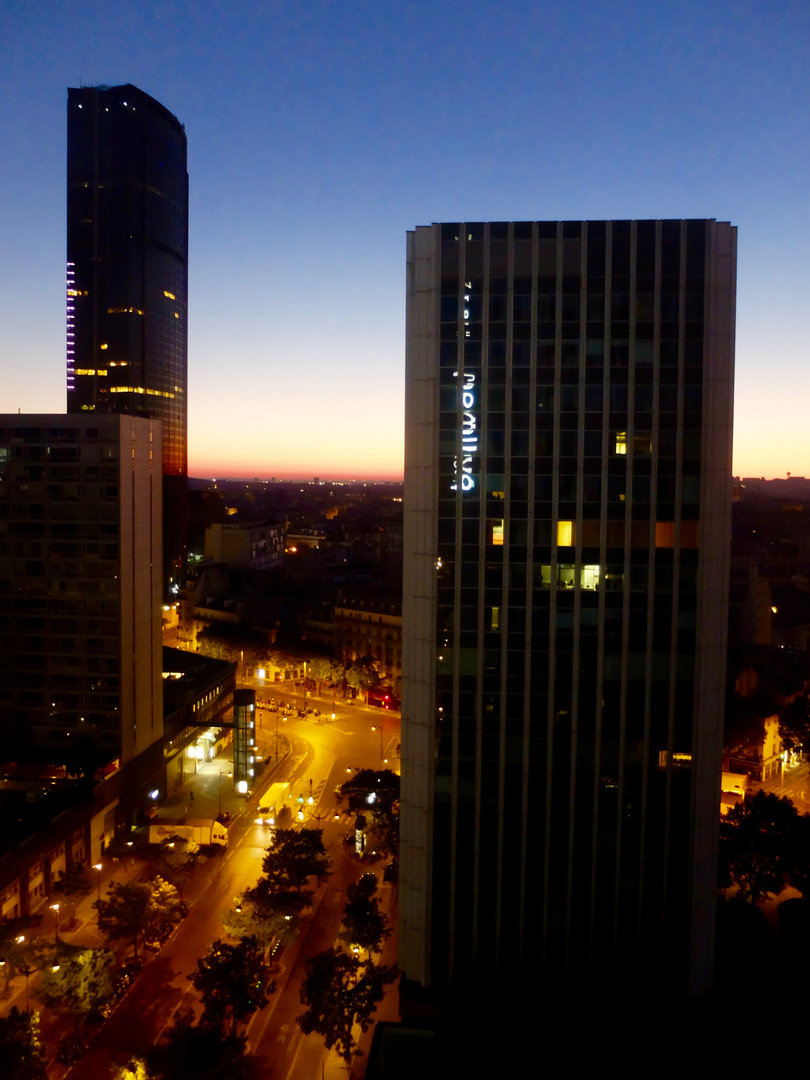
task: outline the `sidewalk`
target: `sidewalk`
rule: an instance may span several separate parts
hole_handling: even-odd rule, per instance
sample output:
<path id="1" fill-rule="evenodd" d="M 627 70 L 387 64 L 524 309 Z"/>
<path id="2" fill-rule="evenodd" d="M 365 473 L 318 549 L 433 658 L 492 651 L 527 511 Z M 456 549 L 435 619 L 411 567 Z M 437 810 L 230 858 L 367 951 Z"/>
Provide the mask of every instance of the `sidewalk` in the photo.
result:
<path id="1" fill-rule="evenodd" d="M 232 775 L 232 752 L 229 747 L 224 754 L 208 763 L 198 763 L 196 771 L 180 789 L 161 801 L 157 819 L 202 818 L 216 818 L 221 811 L 229 814 L 229 826 L 245 810 L 247 799 L 235 791 Z M 136 881 L 149 874 L 151 863 L 136 857 L 125 860 L 115 860 L 102 856 L 100 872 L 90 866 L 86 868 L 88 880 L 92 885 L 91 891 L 76 906 L 74 923 L 69 928 L 63 904 L 58 931 L 59 939 L 73 945 L 95 948 L 109 946 L 124 954 L 130 946 L 120 943 L 111 943 L 98 931 L 95 905 L 99 897 L 105 899 L 111 884 Z M 26 981 L 24 976 L 18 975 L 10 980 L 8 997 L 2 995 L 6 980 L 0 975 L 0 1016 L 6 1016 L 14 1004 L 22 1011 L 26 1008 Z M 32 930 L 31 937 L 53 938 L 55 913 L 50 909 L 51 897 L 35 912 L 43 917 L 40 926 Z M 271 781 L 277 763 L 268 761 L 258 782 L 261 789 Z M 29 977 L 28 1000 L 31 1007 L 42 1008 L 36 998 L 36 973 Z M 285 736 L 281 749 L 281 761 L 285 759 L 290 749 Z"/>
<path id="2" fill-rule="evenodd" d="M 91 867 L 87 868 L 88 880 L 94 885 L 88 895 L 80 901 L 75 910 L 75 921 L 70 927 L 64 912 L 60 912 L 58 932 L 59 939 L 73 945 L 94 948 L 107 946 L 106 937 L 99 932 L 97 925 L 97 913 L 94 906 L 100 896 L 105 899 L 112 882 L 122 883 L 139 880 L 146 864 L 136 858 L 117 861 L 102 858 L 100 872 Z M 0 1015 L 6 1016 L 14 1004 L 23 1012 L 26 1007 L 26 981 L 24 976 L 18 974 L 10 982 L 8 997 L 0 997 Z M 54 937 L 55 914 L 47 901 L 35 914 L 43 916 L 39 928 L 32 928 L 31 937 Z M 37 977 L 34 973 L 29 980 L 28 993 L 29 1005 L 35 1008 L 42 1008 L 36 998 Z"/>
<path id="3" fill-rule="evenodd" d="M 160 801 L 157 819 L 181 819 L 185 817 L 205 819 L 216 819 L 221 812 L 229 814 L 229 824 L 246 809 L 247 796 L 236 792 L 233 777 L 233 747 L 229 747 L 211 762 L 197 762 L 196 772 L 189 776 L 181 787 Z M 260 791 L 269 783 L 278 764 L 274 758 L 267 757 L 264 769 L 256 778 L 255 789 Z M 280 736 L 280 761 L 283 762 L 291 750 L 286 734 Z"/>

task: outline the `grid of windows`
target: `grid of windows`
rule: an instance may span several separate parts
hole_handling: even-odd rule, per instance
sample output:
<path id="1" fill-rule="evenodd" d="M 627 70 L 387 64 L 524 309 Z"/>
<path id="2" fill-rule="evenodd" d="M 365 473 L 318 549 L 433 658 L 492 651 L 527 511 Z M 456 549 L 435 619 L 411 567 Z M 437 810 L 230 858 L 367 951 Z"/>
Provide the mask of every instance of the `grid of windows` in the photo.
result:
<path id="1" fill-rule="evenodd" d="M 726 491 L 728 480 L 707 469 L 706 432 L 719 420 L 720 458 L 730 450 L 730 393 L 713 387 L 711 419 L 704 410 L 710 336 L 705 328 L 720 289 L 724 318 L 733 320 L 733 270 L 719 281 L 711 258 L 718 224 L 704 221 L 445 224 L 431 229 L 432 259 L 424 277 L 435 297 L 435 325 L 427 349 L 437 370 L 436 643 L 431 978 L 459 977 L 468 967 L 505 968 L 533 975 L 532 962 L 541 959 L 549 978 L 636 976 L 645 950 L 660 960 L 663 942 L 684 957 L 694 771 L 688 767 L 698 743 L 696 682 L 702 669 L 694 629 L 700 621 L 699 555 L 723 556 L 727 538 L 704 543 L 701 521 Z M 715 371 L 730 372 L 733 338 Z"/>
<path id="2" fill-rule="evenodd" d="M 185 132 L 181 124 L 161 105 L 133 86 L 71 89 L 68 93 L 68 258 L 71 262 L 68 411 L 119 412 L 162 420 L 162 459 L 164 476 L 170 478 L 164 489 L 164 574 L 175 579 L 185 562 L 186 535 L 185 480 L 187 473 L 187 297 L 188 185 Z"/>
<path id="3" fill-rule="evenodd" d="M 143 419 L 126 421 L 134 427 L 124 443 L 119 417 L 99 417 L 97 426 L 86 417 L 65 417 L 63 426 L 53 417 L 5 417 L 0 417 L 0 676 L 4 688 L 0 708 L 0 729 L 9 755 L 50 752 L 57 756 L 91 746 L 97 755 L 122 754 L 122 727 L 134 717 L 131 676 L 122 666 L 122 654 L 132 666 L 132 654 L 146 641 L 151 655 L 158 646 L 149 637 L 155 618 L 149 609 L 156 599 L 150 574 L 154 510 L 148 452 L 151 423 Z M 138 698 L 146 732 L 151 689 Z M 148 607 L 146 621 L 135 630 L 133 612 L 142 603 Z"/>

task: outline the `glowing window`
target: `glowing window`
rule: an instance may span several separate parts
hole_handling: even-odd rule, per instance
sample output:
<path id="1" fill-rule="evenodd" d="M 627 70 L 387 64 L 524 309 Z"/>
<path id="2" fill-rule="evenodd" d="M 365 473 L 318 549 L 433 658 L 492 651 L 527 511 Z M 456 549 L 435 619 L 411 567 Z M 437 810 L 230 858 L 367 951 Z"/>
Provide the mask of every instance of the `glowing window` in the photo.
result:
<path id="1" fill-rule="evenodd" d="M 504 523 L 502 518 L 501 520 L 494 521 L 492 527 L 492 544 L 495 546 L 503 546 L 504 540 Z"/>
<path id="2" fill-rule="evenodd" d="M 164 297 L 174 300 L 176 299 L 176 295 L 168 291 L 164 290 L 164 294 L 163 292 Z"/>
<path id="3" fill-rule="evenodd" d="M 627 436 L 626 432 L 617 432 L 615 440 L 615 453 L 619 455 L 626 455 L 627 451 Z"/>
<path id="4" fill-rule="evenodd" d="M 658 548 L 672 548 L 674 545 L 674 523 L 670 522 L 656 522 L 655 527 L 655 546 Z"/>
<path id="5" fill-rule="evenodd" d="M 557 546 L 572 546 L 575 542 L 575 523 L 571 521 L 558 521 L 557 528 Z"/>
<path id="6" fill-rule="evenodd" d="M 108 348 L 108 344 L 105 343 L 100 345 L 100 349 L 103 350 L 109 349 Z"/>
<path id="7" fill-rule="evenodd" d="M 581 567 L 580 578 L 580 584 L 583 589 L 595 590 L 599 588 L 600 566 L 598 565 L 586 564 Z"/>
<path id="8" fill-rule="evenodd" d="M 499 607 L 493 607 L 491 610 L 491 624 L 490 628 L 494 630 L 499 629 Z"/>

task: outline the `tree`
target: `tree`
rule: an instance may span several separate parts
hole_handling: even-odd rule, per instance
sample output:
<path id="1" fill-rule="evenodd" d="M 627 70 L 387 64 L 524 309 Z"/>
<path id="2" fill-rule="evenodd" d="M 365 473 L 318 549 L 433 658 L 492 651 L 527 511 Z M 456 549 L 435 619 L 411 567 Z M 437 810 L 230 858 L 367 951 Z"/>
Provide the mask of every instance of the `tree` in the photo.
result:
<path id="1" fill-rule="evenodd" d="M 188 881 L 192 871 L 196 866 L 206 863 L 206 857 L 201 852 L 200 846 L 193 841 L 178 837 L 173 840 L 169 839 L 163 841 L 161 858 L 158 868 L 158 875 L 172 884 L 177 889 L 181 900 L 183 888 Z"/>
<path id="2" fill-rule="evenodd" d="M 137 959 L 139 937 L 148 925 L 151 893 L 151 886 L 146 883 L 125 883 L 113 882 L 108 891 L 107 899 L 97 902 L 98 914 L 98 927 L 110 940 L 128 939 L 132 941 L 134 955 Z"/>
<path id="3" fill-rule="evenodd" d="M 115 956 L 110 949 L 75 948 L 62 944 L 57 959 L 59 964 L 42 966 L 36 995 L 50 1007 L 74 1015 L 75 1032 L 78 1037 L 80 1021 L 85 1020 L 92 1011 L 99 1008 L 113 997 L 114 989 L 114 976 Z"/>
<path id="4" fill-rule="evenodd" d="M 34 936 L 33 940 L 30 931 L 40 926 L 42 915 L 26 915 L 0 920 L 0 962 L 2 962 L 2 975 L 6 981 L 5 992 L 7 993 L 11 981 L 17 973 L 23 973 L 26 968 L 32 971 L 38 966 L 39 952 L 44 946 L 44 942 Z M 32 947 L 37 954 L 32 956 Z"/>
<path id="5" fill-rule="evenodd" d="M 177 1016 L 173 1025 L 163 1035 L 157 1045 L 144 1051 L 143 1056 L 149 1071 L 145 1080 L 248 1080 L 252 1073 L 251 1064 L 246 1051 L 246 1036 L 242 1034 L 235 1036 L 224 1033 L 215 1026 L 194 1025 L 192 1012 L 187 1012 Z M 140 1075 L 136 1074 L 137 1080 L 142 1080 Z M 123 1077 L 119 1080 L 131 1080 Z"/>
<path id="6" fill-rule="evenodd" d="M 152 883 L 113 883 L 108 892 L 108 897 L 97 904 L 99 929 L 112 940 L 127 939 L 132 941 L 134 954 L 137 959 L 138 939 L 143 934 L 146 940 L 152 942 L 161 942 L 173 926 L 183 918 L 185 908 L 174 887 L 158 876 Z"/>
<path id="7" fill-rule="evenodd" d="M 223 925 L 228 935 L 233 938 L 255 937 L 265 954 L 274 945 L 279 942 L 283 945 L 289 944 L 297 934 L 300 923 L 296 913 L 288 910 L 289 905 L 284 902 L 288 894 L 280 894 L 280 898 L 265 889 L 256 888 L 241 894 L 236 910 L 226 910 L 222 915 Z"/>
<path id="8" fill-rule="evenodd" d="M 6 1080 L 47 1080 L 47 1063 L 39 1038 L 39 1014 L 35 1012 L 22 1012 L 14 1005 L 6 1017 L 0 1018 L 0 1074 Z"/>
<path id="9" fill-rule="evenodd" d="M 396 858 L 399 848 L 399 811 L 400 777 L 391 770 L 380 770 L 362 769 L 340 787 L 340 798 L 347 798 L 349 809 L 372 815 L 371 829 L 374 834 L 374 846 Z"/>
<path id="10" fill-rule="evenodd" d="M 333 685 L 344 678 L 344 666 L 332 658 L 315 656 L 308 663 L 308 675 L 316 681 L 316 692 L 320 694 L 323 682 Z"/>
<path id="11" fill-rule="evenodd" d="M 266 987 L 269 970 L 263 959 L 263 951 L 256 938 L 248 935 L 236 945 L 230 945 L 218 940 L 211 945 L 206 956 L 197 962 L 197 969 L 188 976 L 204 1005 L 202 1024 L 223 1029 L 230 1014 L 232 1033 L 235 1038 L 237 1021 L 246 1022 L 254 1013 L 267 1005 Z"/>
<path id="12" fill-rule="evenodd" d="M 339 936 L 347 945 L 356 945 L 368 952 L 370 960 L 372 950 L 379 951 L 382 943 L 391 933 L 387 918 L 379 909 L 379 902 L 375 895 L 377 884 L 376 876 L 366 872 L 357 883 L 350 883 L 347 889 L 347 900 L 343 914 L 343 923 L 344 929 Z"/>
<path id="13" fill-rule="evenodd" d="M 345 668 L 345 676 L 347 683 L 354 689 L 359 692 L 365 697 L 370 689 L 379 684 L 380 676 L 377 661 L 368 655 L 355 660 Z"/>
<path id="14" fill-rule="evenodd" d="M 4 931 L 9 925 L 12 929 L 2 943 L 2 956 L 5 962 L 3 969 L 8 982 L 17 972 L 26 978 L 26 999 L 28 990 L 28 979 L 45 965 L 53 962 L 54 944 L 52 940 L 26 934 L 27 926 L 38 922 L 40 918 L 23 917 L 19 919 L 11 920 L 4 924 Z M 10 935 L 15 931 L 19 931 L 14 937 Z"/>
<path id="15" fill-rule="evenodd" d="M 75 924 L 75 910 L 82 898 L 89 894 L 92 888 L 83 864 L 77 860 L 71 860 L 64 871 L 60 871 L 58 878 L 53 884 L 52 888 L 54 893 L 62 897 L 62 903 L 70 912 L 70 926 Z"/>
<path id="16" fill-rule="evenodd" d="M 799 835 L 799 815 L 790 799 L 761 791 L 745 803 L 734 807 L 721 822 L 721 868 L 726 870 L 731 883 L 736 884 L 742 897 L 755 904 L 769 893 L 778 894 L 789 884 L 793 869 L 805 855 L 797 850 Z"/>
<path id="17" fill-rule="evenodd" d="M 144 941 L 150 944 L 160 946 L 168 937 L 174 928 L 185 916 L 187 909 L 174 885 L 157 875 L 151 883 L 151 891 L 147 925 L 144 934 Z"/>
<path id="18" fill-rule="evenodd" d="M 779 733 L 786 750 L 800 751 L 804 747 L 810 747 L 810 703 L 807 697 L 803 695 L 792 702 L 782 710 L 779 720 Z"/>
<path id="19" fill-rule="evenodd" d="M 364 1032 L 370 1027 L 372 1014 L 384 995 L 386 986 L 396 979 L 396 967 L 377 966 L 332 948 L 309 959 L 301 991 L 301 1001 L 308 1009 L 296 1019 L 304 1034 L 315 1032 L 323 1036 L 327 1049 L 335 1048 L 340 1056 L 348 1063 L 351 1059 L 355 1044 L 352 1033 L 353 1024 L 358 1023 Z"/>
<path id="20" fill-rule="evenodd" d="M 295 888 L 299 893 L 312 876 L 320 883 L 325 882 L 332 867 L 324 849 L 321 829 L 276 829 L 273 845 L 268 850 L 261 865 L 270 890 L 284 892 Z"/>
<path id="21" fill-rule="evenodd" d="M 797 817 L 795 826 L 796 830 L 796 836 L 792 851 L 792 857 L 790 861 L 789 878 L 790 884 L 800 892 L 805 900 L 810 900 L 810 814 L 805 814 Z"/>

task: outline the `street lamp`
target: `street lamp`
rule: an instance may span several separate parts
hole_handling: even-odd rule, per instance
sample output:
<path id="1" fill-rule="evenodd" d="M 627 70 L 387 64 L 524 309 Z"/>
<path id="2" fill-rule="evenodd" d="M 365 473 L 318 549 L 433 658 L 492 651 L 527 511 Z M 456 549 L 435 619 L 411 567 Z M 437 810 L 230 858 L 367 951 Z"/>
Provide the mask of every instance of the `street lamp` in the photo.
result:
<path id="1" fill-rule="evenodd" d="M 93 868 L 98 872 L 98 877 L 97 881 L 98 887 L 98 902 L 100 905 L 101 897 L 101 879 L 102 863 L 93 864 Z"/>
<path id="2" fill-rule="evenodd" d="M 55 911 L 55 944 L 58 944 L 58 915 L 60 907 L 60 903 L 57 903 L 50 905 L 51 909 Z"/>
<path id="3" fill-rule="evenodd" d="M 380 757 L 381 769 L 384 762 L 383 754 L 384 752 L 384 734 L 383 727 L 382 723 L 379 727 L 380 737 Z M 372 725 L 371 731 L 376 731 L 377 729 L 375 725 Z"/>
<path id="4" fill-rule="evenodd" d="M 225 775 L 232 776 L 232 773 L 224 773 L 221 769 L 219 772 L 219 815 L 222 816 L 222 791 L 221 786 L 222 776 Z"/>

